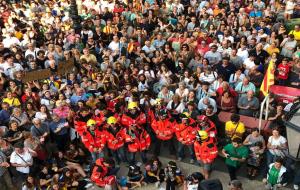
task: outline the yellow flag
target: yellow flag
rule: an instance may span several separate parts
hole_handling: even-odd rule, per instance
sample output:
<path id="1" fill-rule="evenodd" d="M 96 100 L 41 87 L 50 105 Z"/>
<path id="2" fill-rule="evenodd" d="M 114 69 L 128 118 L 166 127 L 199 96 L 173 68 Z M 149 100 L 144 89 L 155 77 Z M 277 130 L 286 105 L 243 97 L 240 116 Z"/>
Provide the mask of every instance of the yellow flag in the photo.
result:
<path id="1" fill-rule="evenodd" d="M 274 78 L 275 65 L 273 61 L 270 61 L 269 64 L 267 71 L 265 74 L 262 84 L 260 88 L 260 90 L 265 97 L 268 94 L 270 86 L 273 85 L 274 85 L 275 77 Z"/>

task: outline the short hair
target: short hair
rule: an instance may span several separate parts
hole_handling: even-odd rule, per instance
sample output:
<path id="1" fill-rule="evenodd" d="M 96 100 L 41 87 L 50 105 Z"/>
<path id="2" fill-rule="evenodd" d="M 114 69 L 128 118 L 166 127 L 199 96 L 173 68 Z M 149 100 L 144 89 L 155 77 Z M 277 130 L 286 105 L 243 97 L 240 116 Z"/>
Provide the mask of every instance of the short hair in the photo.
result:
<path id="1" fill-rule="evenodd" d="M 242 139 L 240 138 L 235 138 L 231 141 L 234 143 L 242 144 L 240 143 L 242 143 Z"/>
<path id="2" fill-rule="evenodd" d="M 240 120 L 240 116 L 237 114 L 232 114 L 230 120 L 233 122 L 238 122 Z"/>

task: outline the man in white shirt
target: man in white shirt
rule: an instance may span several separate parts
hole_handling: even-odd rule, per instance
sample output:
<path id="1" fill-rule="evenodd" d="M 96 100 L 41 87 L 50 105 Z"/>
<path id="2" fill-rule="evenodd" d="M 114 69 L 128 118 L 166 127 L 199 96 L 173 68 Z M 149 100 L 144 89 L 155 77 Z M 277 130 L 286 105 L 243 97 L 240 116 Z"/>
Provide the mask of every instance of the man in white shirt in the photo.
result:
<path id="1" fill-rule="evenodd" d="M 28 149 L 24 149 L 24 145 L 23 142 L 19 142 L 21 143 L 16 143 L 14 146 L 15 150 L 12 153 L 10 157 L 10 162 L 12 166 L 16 167 L 17 172 L 19 180 L 25 181 L 28 174 L 29 174 L 30 170 L 30 165 L 31 167 L 33 163 L 33 159 L 31 154 Z"/>
<path id="2" fill-rule="evenodd" d="M 3 39 L 3 43 L 5 48 L 10 48 L 12 44 L 13 45 L 14 44 L 18 45 L 20 44 L 20 40 L 19 42 L 18 38 L 14 37 L 14 34 L 13 33 L 9 33 L 8 35 L 7 33 L 7 37 Z"/>
<path id="3" fill-rule="evenodd" d="M 113 37 L 113 41 L 109 44 L 108 48 L 113 51 L 114 56 L 115 55 L 118 55 L 120 52 L 120 43 L 119 39 L 117 35 L 116 35 L 114 36 Z"/>
<path id="4" fill-rule="evenodd" d="M 4 74 L 12 79 L 14 79 L 14 76 L 13 76 L 16 71 L 22 71 L 24 70 L 22 66 L 20 64 L 16 63 L 13 62 L 13 56 L 10 54 L 5 56 L 5 62 L 6 63 L 2 64 L 3 71 L 4 69 Z"/>
<path id="5" fill-rule="evenodd" d="M 244 72 L 246 76 L 247 75 L 248 75 L 250 71 L 254 69 L 256 65 L 255 64 L 254 59 L 255 61 L 255 57 L 252 53 L 249 57 L 250 58 L 245 59 L 244 63 L 243 61 L 243 66 L 245 70 Z"/>

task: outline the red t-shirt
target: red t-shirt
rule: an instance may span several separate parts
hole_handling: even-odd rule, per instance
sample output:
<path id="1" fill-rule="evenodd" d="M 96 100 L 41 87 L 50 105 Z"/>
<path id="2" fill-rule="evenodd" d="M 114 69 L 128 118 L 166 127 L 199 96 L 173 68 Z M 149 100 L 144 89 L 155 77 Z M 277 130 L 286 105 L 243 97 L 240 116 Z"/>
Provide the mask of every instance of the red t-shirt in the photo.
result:
<path id="1" fill-rule="evenodd" d="M 284 79 L 284 80 L 288 79 L 288 77 L 290 70 L 290 66 L 288 65 L 284 65 L 281 63 L 280 63 L 277 68 L 278 70 L 277 78 L 278 77 L 280 79 Z"/>

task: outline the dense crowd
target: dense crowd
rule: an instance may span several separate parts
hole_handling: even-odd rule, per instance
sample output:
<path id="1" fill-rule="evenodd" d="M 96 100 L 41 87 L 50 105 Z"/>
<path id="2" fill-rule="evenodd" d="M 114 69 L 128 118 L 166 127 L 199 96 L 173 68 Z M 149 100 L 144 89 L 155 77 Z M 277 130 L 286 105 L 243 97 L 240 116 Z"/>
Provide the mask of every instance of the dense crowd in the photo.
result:
<path id="1" fill-rule="evenodd" d="M 268 119 L 271 123 L 267 132 L 263 133 L 256 128 L 247 131 L 247 124 L 240 121 L 241 116 L 258 117 L 262 97 L 260 90 L 266 71 L 271 64 L 277 85 L 299 88 L 300 54 L 300 32 L 299 19 L 294 25 L 290 22 L 300 16 L 300 0 L 134 0 L 130 1 L 106 0 L 89 0 L 77 1 L 79 18 L 75 16 L 70 0 L 1 0 L 0 5 L 0 91 L 1 99 L 0 122 L 0 189 L 45 190 L 85 189 L 94 184 L 107 189 L 133 189 L 151 183 L 158 189 L 174 190 L 176 186 L 188 190 L 197 189 L 202 182 L 209 182 L 211 170 L 217 167 L 215 160 L 219 155 L 224 160 L 230 177 L 228 188 L 232 190 L 242 190 L 242 184 L 237 178 L 241 165 L 246 164 L 248 177 L 253 180 L 260 174 L 264 176 L 265 189 L 277 189 L 290 183 L 295 190 L 299 189 L 300 173 L 288 157 L 285 121 L 288 112 L 298 104 L 299 99 L 288 105 L 277 101 L 276 94 L 270 94 Z M 24 81 L 27 73 L 46 70 L 50 70 L 51 74 L 47 79 Z M 202 169 L 192 174 L 181 171 L 178 162 L 185 160 Z M 73 70 L 66 73 L 59 72 L 59 65 L 71 61 L 74 65 Z M 217 117 L 220 112 L 230 113 L 230 119 L 224 123 Z M 120 177 L 119 168 L 128 165 L 128 175 Z M 159 160 L 160 154 L 171 159 L 165 167 Z"/>

